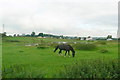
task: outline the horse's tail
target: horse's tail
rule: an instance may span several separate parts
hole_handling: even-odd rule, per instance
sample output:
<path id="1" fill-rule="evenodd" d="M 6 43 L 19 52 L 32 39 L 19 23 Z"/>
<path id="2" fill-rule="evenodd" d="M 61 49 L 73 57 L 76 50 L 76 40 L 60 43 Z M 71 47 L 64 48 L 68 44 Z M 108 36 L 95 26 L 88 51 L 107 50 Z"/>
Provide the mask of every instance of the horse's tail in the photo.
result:
<path id="1" fill-rule="evenodd" d="M 56 51 L 59 47 L 57 45 L 54 51 L 55 53 Z"/>

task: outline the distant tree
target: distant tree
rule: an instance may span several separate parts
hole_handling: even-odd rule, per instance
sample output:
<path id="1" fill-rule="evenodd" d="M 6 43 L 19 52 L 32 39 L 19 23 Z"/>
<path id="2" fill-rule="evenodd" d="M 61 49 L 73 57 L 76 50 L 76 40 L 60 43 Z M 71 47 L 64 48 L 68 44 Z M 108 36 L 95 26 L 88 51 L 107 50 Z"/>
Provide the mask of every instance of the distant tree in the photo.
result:
<path id="1" fill-rule="evenodd" d="M 7 33 L 5 31 L 3 34 L 2 32 L 2 37 L 6 37 L 7 35 L 6 36 Z"/>
<path id="2" fill-rule="evenodd" d="M 88 36 L 88 38 L 91 38 L 91 36 Z"/>
<path id="3" fill-rule="evenodd" d="M 120 37 L 117 39 L 120 40 Z"/>
<path id="4" fill-rule="evenodd" d="M 86 37 L 84 37 L 84 40 L 86 40 Z"/>
<path id="5" fill-rule="evenodd" d="M 32 32 L 31 35 L 33 37 L 35 37 L 35 32 Z"/>
<path id="6" fill-rule="evenodd" d="M 29 37 L 32 35 L 28 34 L 24 36 Z"/>
<path id="7" fill-rule="evenodd" d="M 12 35 L 9 35 L 9 37 L 12 37 Z"/>
<path id="8" fill-rule="evenodd" d="M 108 35 L 107 38 L 107 39 L 112 38 L 112 35 Z"/>
<path id="9" fill-rule="evenodd" d="M 25 37 L 25 36 L 24 32 L 21 36 Z"/>
<path id="10" fill-rule="evenodd" d="M 16 37 L 16 34 L 12 35 L 15 37 Z"/>
<path id="11" fill-rule="evenodd" d="M 21 35 L 17 34 L 18 37 Z"/>
<path id="12" fill-rule="evenodd" d="M 44 37 L 44 34 L 43 33 L 39 33 L 38 36 Z"/>
<path id="13" fill-rule="evenodd" d="M 64 38 L 63 35 L 59 35 L 61 36 L 59 37 L 63 39 Z"/>
<path id="14" fill-rule="evenodd" d="M 81 40 L 81 37 L 77 38 L 80 40 Z"/>
<path id="15" fill-rule="evenodd" d="M 75 36 L 74 39 L 77 39 L 77 36 Z"/>
<path id="16" fill-rule="evenodd" d="M 0 37 L 2 37 L 2 33 L 0 33 Z"/>

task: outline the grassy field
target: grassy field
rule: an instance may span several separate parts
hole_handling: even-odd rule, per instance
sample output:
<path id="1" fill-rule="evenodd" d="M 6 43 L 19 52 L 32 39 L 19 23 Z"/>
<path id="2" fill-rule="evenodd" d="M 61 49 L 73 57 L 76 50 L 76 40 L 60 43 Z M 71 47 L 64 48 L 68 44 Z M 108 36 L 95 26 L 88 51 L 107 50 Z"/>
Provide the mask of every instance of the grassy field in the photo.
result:
<path id="1" fill-rule="evenodd" d="M 2 64 L 3 78 L 39 78 L 43 77 L 47 78 L 51 78 L 55 77 L 60 78 L 60 76 L 55 76 L 60 73 L 60 71 L 64 70 L 64 66 L 67 65 L 74 65 L 75 62 L 81 61 L 81 62 L 86 60 L 90 61 L 94 60 L 103 59 L 107 60 L 118 59 L 118 46 L 117 41 L 104 41 L 106 44 L 99 43 L 102 41 L 95 41 L 91 42 L 93 43 L 98 47 L 94 50 L 79 50 L 76 48 L 75 47 L 73 43 L 70 44 L 74 46 L 72 47 L 75 48 L 76 54 L 74 58 L 72 56 L 70 57 L 66 56 L 65 58 L 63 55 L 64 55 L 64 51 L 62 54 L 62 56 L 61 56 L 58 55 L 58 51 L 54 53 L 53 50 L 54 50 L 54 46 L 52 45 L 56 45 L 51 43 L 52 42 L 57 42 L 61 41 L 68 42 L 85 42 L 87 41 L 83 41 L 71 39 L 60 39 L 44 38 L 40 38 L 22 37 L 4 37 L 2 43 Z M 39 43 L 43 44 L 46 48 L 42 49 L 43 48 L 37 48 L 37 46 L 26 46 L 24 45 L 31 44 L 36 44 L 34 43 Z M 107 49 L 107 52 L 104 52 L 104 50 L 106 51 Z M 96 62 L 92 62 L 95 64 L 96 64 Z M 47 48 L 46 46 L 47 44 Z M 103 53 L 102 51 L 103 49 Z"/>
<path id="2" fill-rule="evenodd" d="M 2 69 L 1 71 L 2 67 L 2 39 L 0 35 L 0 75 L 2 74 Z M 0 80 L 2 77 L 0 76 Z"/>

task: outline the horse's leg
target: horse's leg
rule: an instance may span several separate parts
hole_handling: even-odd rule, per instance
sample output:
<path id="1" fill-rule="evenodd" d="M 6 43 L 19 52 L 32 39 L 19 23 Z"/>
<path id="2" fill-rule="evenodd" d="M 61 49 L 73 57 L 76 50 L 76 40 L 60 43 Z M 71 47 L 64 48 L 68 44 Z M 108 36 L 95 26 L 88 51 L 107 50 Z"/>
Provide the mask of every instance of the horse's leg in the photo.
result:
<path id="1" fill-rule="evenodd" d="M 70 58 L 70 51 L 68 51 L 68 54 Z"/>
<path id="2" fill-rule="evenodd" d="M 65 57 L 66 57 L 67 52 L 66 50 L 64 58 Z"/>
<path id="3" fill-rule="evenodd" d="M 62 54 L 62 49 L 60 52 L 61 56 Z"/>
<path id="4" fill-rule="evenodd" d="M 59 54 L 61 54 L 62 50 L 61 51 L 60 49 Z"/>

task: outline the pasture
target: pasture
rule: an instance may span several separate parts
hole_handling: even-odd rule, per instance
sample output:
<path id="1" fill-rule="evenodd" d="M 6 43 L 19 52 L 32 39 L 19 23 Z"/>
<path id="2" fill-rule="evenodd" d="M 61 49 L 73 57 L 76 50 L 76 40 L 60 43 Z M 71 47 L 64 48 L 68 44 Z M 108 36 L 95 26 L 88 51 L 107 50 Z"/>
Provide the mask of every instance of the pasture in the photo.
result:
<path id="1" fill-rule="evenodd" d="M 89 61 L 91 66 L 91 64 L 95 64 L 99 67 L 100 65 L 98 60 L 104 60 L 108 62 L 116 59 L 116 62 L 115 62 L 117 65 L 118 53 L 118 46 L 117 41 L 92 41 L 90 42 L 86 41 L 82 41 L 74 39 L 62 39 L 44 38 L 26 37 L 4 37 L 2 41 L 2 74 L 3 78 L 54 78 L 54 77 L 58 78 L 65 77 L 66 79 L 66 76 L 59 76 L 60 72 L 65 71 L 65 66 L 74 66 L 76 62 L 77 63 L 87 61 L 85 62 Z M 63 57 L 65 52 L 63 50 L 62 55 L 58 55 L 58 49 L 55 53 L 53 52 L 55 48 L 54 47 L 58 44 L 54 42 L 68 42 L 72 45 L 76 52 L 76 54 L 74 58 L 71 56 L 72 57 L 65 56 L 67 57 Z M 84 47 L 83 45 L 81 49 L 80 46 L 80 42 L 81 44 L 81 45 L 87 43 L 85 42 L 94 44 L 96 46 L 95 49 L 91 49 L 95 46 L 86 46 L 89 48 L 83 48 Z M 104 64 L 104 62 L 102 62 L 101 65 Z M 40 45 L 35 45 L 33 44 L 38 44 Z M 74 42 L 77 42 L 75 45 Z M 87 64 L 89 65 L 88 62 Z M 92 47 L 90 48 L 88 47 Z M 84 62 L 83 64 L 85 64 Z M 67 78 L 69 78 L 68 76 Z"/>

